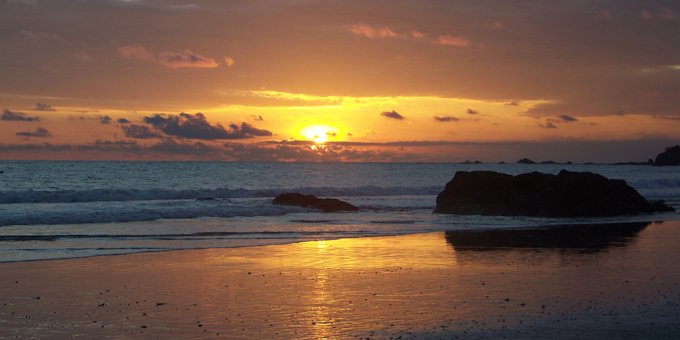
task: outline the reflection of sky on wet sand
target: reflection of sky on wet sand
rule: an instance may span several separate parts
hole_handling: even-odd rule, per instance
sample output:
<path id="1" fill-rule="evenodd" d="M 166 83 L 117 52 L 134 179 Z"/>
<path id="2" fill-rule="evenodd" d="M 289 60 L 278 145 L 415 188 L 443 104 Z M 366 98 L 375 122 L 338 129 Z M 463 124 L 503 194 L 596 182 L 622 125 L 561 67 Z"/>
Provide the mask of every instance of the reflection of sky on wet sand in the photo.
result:
<path id="1" fill-rule="evenodd" d="M 187 338 L 207 336 L 235 338 L 332 338 L 356 336 L 446 336 L 452 334 L 498 334 L 510 330 L 523 332 L 521 325 L 541 323 L 549 326 L 574 322 L 584 327 L 601 315 L 616 317 L 673 299 L 677 302 L 680 289 L 680 265 L 676 262 L 679 222 L 668 222 L 638 228 L 635 232 L 611 233 L 610 242 L 603 242 L 597 251 L 582 251 L 579 246 L 511 247 L 459 247 L 449 234 L 437 233 L 392 237 L 347 239 L 239 249 L 185 251 L 105 257 L 80 260 L 3 264 L 0 268 L 7 277 L 0 284 L 0 300 L 9 305 L 0 307 L 0 319 L 7 334 L 70 334 L 75 331 L 88 336 L 171 336 Z"/>

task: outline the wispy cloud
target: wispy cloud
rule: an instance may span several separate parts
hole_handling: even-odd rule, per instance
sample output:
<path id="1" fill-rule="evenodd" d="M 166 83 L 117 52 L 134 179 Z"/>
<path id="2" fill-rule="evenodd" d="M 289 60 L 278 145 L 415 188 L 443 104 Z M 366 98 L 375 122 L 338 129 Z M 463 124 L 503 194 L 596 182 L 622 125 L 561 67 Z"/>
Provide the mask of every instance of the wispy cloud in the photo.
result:
<path id="1" fill-rule="evenodd" d="M 39 117 L 31 116 L 29 116 L 22 112 L 12 111 L 8 110 L 4 110 L 2 115 L 0 116 L 0 120 L 7 121 L 16 121 L 31 122 L 35 122 L 40 120 Z"/>
<path id="2" fill-rule="evenodd" d="M 161 52 L 158 57 L 158 61 L 163 65 L 169 68 L 215 68 L 219 67 L 219 63 L 212 58 L 204 57 L 188 49 L 181 52 L 175 52 L 171 51 Z"/>
<path id="3" fill-rule="evenodd" d="M 559 115 L 558 118 L 562 121 L 567 123 L 572 122 L 578 121 L 579 120 L 575 117 L 570 115 L 566 115 L 566 114 L 564 115 Z"/>
<path id="4" fill-rule="evenodd" d="M 118 48 L 119 54 L 125 58 L 146 61 L 150 61 L 157 62 L 166 67 L 174 69 L 179 68 L 217 68 L 220 64 L 214 59 L 202 56 L 188 49 L 180 52 L 170 51 L 165 51 L 160 53 L 156 57 L 151 51 L 140 45 L 131 45 L 129 46 L 123 46 Z M 228 58 L 224 60 L 228 66 L 234 65 L 234 59 Z"/>
<path id="5" fill-rule="evenodd" d="M 59 36 L 57 35 L 52 33 L 42 32 L 36 32 L 24 29 L 20 31 L 20 34 L 26 38 L 32 40 L 43 40 L 55 42 L 61 42 L 64 40 Z"/>
<path id="6" fill-rule="evenodd" d="M 390 28 L 386 26 L 374 26 L 363 24 L 356 24 L 350 25 L 347 29 L 354 34 L 363 36 L 367 38 L 394 38 L 401 37 L 401 35 L 397 33 Z"/>
<path id="7" fill-rule="evenodd" d="M 438 122 L 452 122 L 459 121 L 459 118 L 452 116 L 433 116 L 434 120 Z"/>
<path id="8" fill-rule="evenodd" d="M 37 128 L 33 131 L 29 131 L 17 132 L 16 135 L 18 136 L 29 137 L 43 138 L 52 137 L 51 133 L 46 129 L 41 127 L 40 127 L 38 128 Z"/>
<path id="9" fill-rule="evenodd" d="M 126 58 L 139 60 L 150 61 L 155 61 L 156 57 L 149 51 L 144 47 L 140 45 L 132 45 L 128 46 L 124 46 L 117 48 L 120 55 Z"/>
<path id="10" fill-rule="evenodd" d="M 434 40 L 433 43 L 438 45 L 442 45 L 460 47 L 468 47 L 470 44 L 469 40 L 465 38 L 451 35 L 441 35 Z"/>

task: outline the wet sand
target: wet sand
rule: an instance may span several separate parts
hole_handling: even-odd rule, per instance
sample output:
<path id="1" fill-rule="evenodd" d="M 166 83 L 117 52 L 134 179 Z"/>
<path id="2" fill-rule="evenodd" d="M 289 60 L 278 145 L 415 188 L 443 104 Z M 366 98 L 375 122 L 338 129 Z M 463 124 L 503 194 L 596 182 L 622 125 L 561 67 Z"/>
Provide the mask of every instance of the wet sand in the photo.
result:
<path id="1" fill-rule="evenodd" d="M 537 230 L 473 233 L 433 233 L 403 236 L 348 239 L 245 248 L 178 251 L 80 259 L 0 264 L 0 338 L 56 338 L 73 337 L 98 338 L 162 337 L 177 338 L 456 338 L 494 338 L 502 336 L 525 338 L 678 338 L 680 332 L 680 221 L 651 224 L 633 224 L 583 229 Z"/>

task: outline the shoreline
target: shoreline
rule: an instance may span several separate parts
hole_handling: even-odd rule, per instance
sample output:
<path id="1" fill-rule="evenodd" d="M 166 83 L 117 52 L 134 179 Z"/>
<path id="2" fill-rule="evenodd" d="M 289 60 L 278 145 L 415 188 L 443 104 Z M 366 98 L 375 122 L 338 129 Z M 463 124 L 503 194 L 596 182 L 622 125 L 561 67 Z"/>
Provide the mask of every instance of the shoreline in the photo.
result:
<path id="1" fill-rule="evenodd" d="M 0 261 L 0 265 L 11 263 L 25 263 L 45 261 L 61 261 L 76 260 L 112 256 L 125 256 L 139 254 L 185 251 L 206 250 L 236 249 L 288 245 L 306 242 L 327 241 L 346 239 L 386 237 L 394 237 L 436 233 L 455 232 L 459 231 L 464 232 L 502 231 L 525 230 L 534 230 L 558 228 L 569 228 L 587 225 L 598 226 L 616 225 L 634 223 L 650 223 L 680 221 L 680 215 L 674 212 L 670 213 L 659 213 L 651 215 L 640 215 L 632 216 L 628 219 L 619 221 L 602 221 L 594 220 L 578 222 L 569 222 L 554 224 L 544 224 L 521 226 L 504 227 L 494 228 L 494 227 L 475 229 L 450 229 L 440 230 L 418 231 L 388 234 L 344 236 L 313 240 L 305 239 L 292 239 L 278 243 L 247 245 L 237 245 L 225 247 L 204 247 L 188 248 L 166 249 L 138 251 L 124 253 L 104 254 L 99 254 L 83 256 L 52 258 L 19 260 Z M 650 218 L 654 215 L 662 215 L 655 218 Z"/>
<path id="2" fill-rule="evenodd" d="M 654 335 L 680 335 L 680 324 L 667 320 L 680 314 L 680 265 L 672 260 L 679 255 L 675 245 L 680 237 L 680 220 L 640 225 L 624 232 L 605 233 L 605 240 L 589 248 L 571 244 L 498 245 L 461 243 L 452 233 L 440 232 L 391 236 L 349 238 L 252 247 L 165 251 L 59 260 L 1 263 L 0 296 L 0 337 L 66 337 L 78 334 L 87 337 L 138 337 L 159 336 L 251 338 L 256 337 L 343 337 L 356 336 L 386 338 L 451 337 L 458 335 L 478 337 L 517 335 L 527 337 L 552 335 L 558 326 L 565 336 L 588 333 L 589 328 L 606 334 L 642 335 L 634 330 L 650 330 L 649 322 L 657 322 Z M 645 320 L 631 320 L 625 315 L 639 315 Z M 616 325 L 623 319 L 629 320 L 627 325 Z M 570 330 L 568 325 L 578 325 L 578 329 Z"/>

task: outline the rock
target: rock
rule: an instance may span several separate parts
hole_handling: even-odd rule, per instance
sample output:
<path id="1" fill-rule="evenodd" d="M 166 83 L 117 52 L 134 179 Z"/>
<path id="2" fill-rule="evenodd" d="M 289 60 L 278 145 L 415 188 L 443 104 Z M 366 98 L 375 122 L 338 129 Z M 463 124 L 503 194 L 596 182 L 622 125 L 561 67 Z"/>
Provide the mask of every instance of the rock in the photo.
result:
<path id="1" fill-rule="evenodd" d="M 665 151 L 658 155 L 655 160 L 653 166 L 675 166 L 680 165 L 680 144 L 675 146 L 666 148 Z"/>
<path id="2" fill-rule="evenodd" d="M 516 162 L 519 164 L 535 164 L 537 163 L 527 158 L 523 158 L 519 160 Z"/>
<path id="3" fill-rule="evenodd" d="M 571 172 L 563 170 L 557 175 L 546 174 L 535 172 L 514 176 L 490 171 L 457 172 L 454 177 L 437 197 L 437 206 L 434 213 L 473 215 L 531 216 L 554 217 L 588 217 L 626 215 L 662 211 L 674 211 L 662 202 L 649 202 L 623 180 L 608 179 L 603 176 L 587 172 Z"/>
<path id="4" fill-rule="evenodd" d="M 319 209 L 325 212 L 352 211 L 358 211 L 358 208 L 346 202 L 337 199 L 327 198 L 319 198 L 312 195 L 305 195 L 297 193 L 286 193 L 276 196 L 271 203 L 279 205 L 289 205 L 296 206 Z"/>

